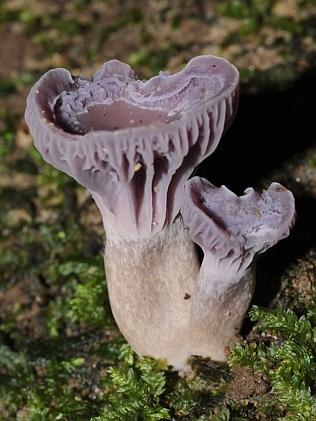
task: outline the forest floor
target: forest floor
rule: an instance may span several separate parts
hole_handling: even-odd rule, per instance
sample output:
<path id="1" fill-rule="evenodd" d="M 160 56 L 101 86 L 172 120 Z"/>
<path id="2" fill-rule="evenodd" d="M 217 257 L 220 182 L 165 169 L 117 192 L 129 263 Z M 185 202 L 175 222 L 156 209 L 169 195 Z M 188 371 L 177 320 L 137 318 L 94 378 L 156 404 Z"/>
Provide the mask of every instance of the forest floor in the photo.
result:
<path id="1" fill-rule="evenodd" d="M 24 421 L 193 420 L 316 420 L 316 375 L 314 358 L 316 353 L 316 138 L 315 123 L 316 83 L 316 6 L 313 0 L 206 1 L 200 0 L 126 0 L 120 1 L 75 0 L 71 2 L 42 0 L 0 0 L 0 215 L 0 421 L 20 420 Z M 240 108 L 235 121 L 215 153 L 201 165 L 198 172 L 217 185 L 224 184 L 240 195 L 246 187 L 265 188 L 273 181 L 280 182 L 293 191 L 296 200 L 297 220 L 291 236 L 264 255 L 258 263 L 257 286 L 250 315 L 230 352 L 228 365 L 192 358 L 192 371 L 183 379 L 156 361 L 136 357 L 126 345 L 115 324 L 108 304 L 102 253 L 105 239 L 100 215 L 90 196 L 76 182 L 46 164 L 35 149 L 24 120 L 25 100 L 31 86 L 44 72 L 53 67 L 66 67 L 74 74 L 89 76 L 105 61 L 114 58 L 130 63 L 141 79 L 163 70 L 178 71 L 192 56 L 212 54 L 225 57 L 239 68 L 241 76 Z"/>

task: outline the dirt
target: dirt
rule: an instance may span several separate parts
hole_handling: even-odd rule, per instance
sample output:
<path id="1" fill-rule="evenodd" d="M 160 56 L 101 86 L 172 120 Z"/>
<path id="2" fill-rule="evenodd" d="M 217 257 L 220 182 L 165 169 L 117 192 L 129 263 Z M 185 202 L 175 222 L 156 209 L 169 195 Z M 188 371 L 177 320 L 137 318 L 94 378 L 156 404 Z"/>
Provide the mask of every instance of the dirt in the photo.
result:
<path id="1" fill-rule="evenodd" d="M 233 367 L 231 371 L 232 380 L 229 384 L 226 394 L 226 399 L 229 400 L 231 399 L 238 403 L 245 403 L 244 401 L 256 395 L 263 395 L 268 392 L 268 385 L 266 381 L 260 375 L 256 373 L 251 369 L 247 367 Z"/>
<path id="2" fill-rule="evenodd" d="M 0 39 L 6 42 L 2 42 L 0 52 L 0 80 L 9 77 L 13 77 L 15 73 L 19 72 L 26 67 L 26 62 L 35 52 L 35 48 L 31 41 L 24 34 L 14 31 L 9 26 L 4 28 L 0 29 Z"/>
<path id="3" fill-rule="evenodd" d="M 276 298 L 276 302 L 281 303 L 286 307 L 291 308 L 300 314 L 304 314 L 309 307 L 311 307 L 316 300 L 316 250 L 314 249 L 309 251 L 291 267 L 283 278 L 282 287 Z"/>
<path id="4" fill-rule="evenodd" d="M 16 314 L 16 324 L 18 322 L 20 334 L 35 339 L 45 336 L 47 328 L 43 312 L 43 308 L 45 304 L 43 293 L 43 289 L 39 286 L 30 288 L 29 279 L 27 278 L 22 279 L 11 287 L 3 291 L 0 290 L 1 314 L 1 319 L 5 321 L 11 320 L 13 314 Z"/>

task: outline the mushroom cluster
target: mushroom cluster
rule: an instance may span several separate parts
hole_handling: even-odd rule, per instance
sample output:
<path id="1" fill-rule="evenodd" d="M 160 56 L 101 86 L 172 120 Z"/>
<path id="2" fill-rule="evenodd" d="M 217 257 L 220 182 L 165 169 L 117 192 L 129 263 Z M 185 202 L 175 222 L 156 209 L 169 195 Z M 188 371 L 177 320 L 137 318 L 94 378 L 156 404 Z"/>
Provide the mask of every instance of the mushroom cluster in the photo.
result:
<path id="1" fill-rule="evenodd" d="M 91 79 L 73 76 L 65 69 L 50 70 L 39 79 L 28 96 L 25 117 L 36 146 L 46 161 L 74 178 L 90 191 L 101 213 L 106 234 L 105 257 L 106 275 L 111 306 L 117 324 L 126 339 L 139 354 L 162 358 L 179 371 L 184 367 L 190 355 L 195 354 L 219 360 L 225 360 L 224 349 L 238 331 L 251 299 L 254 286 L 253 258 L 288 234 L 295 217 L 293 194 L 275 182 L 261 196 L 248 188 L 244 196 L 238 197 L 224 187 L 216 188 L 205 180 L 197 177 L 189 178 L 199 164 L 215 150 L 222 135 L 234 118 L 238 104 L 239 75 L 237 69 L 224 59 L 212 56 L 200 56 L 193 59 L 178 73 L 161 72 L 147 81 L 140 81 L 128 65 L 116 60 L 107 61 Z M 201 266 L 197 253 L 197 245 L 203 249 L 204 258 Z"/>

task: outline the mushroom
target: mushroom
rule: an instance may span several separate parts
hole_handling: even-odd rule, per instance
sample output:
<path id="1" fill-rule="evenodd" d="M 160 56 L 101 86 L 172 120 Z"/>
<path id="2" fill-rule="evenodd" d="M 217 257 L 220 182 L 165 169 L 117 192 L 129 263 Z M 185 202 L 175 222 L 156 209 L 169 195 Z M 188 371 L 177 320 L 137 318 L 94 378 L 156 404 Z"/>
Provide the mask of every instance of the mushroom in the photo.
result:
<path id="1" fill-rule="evenodd" d="M 191 239 L 202 248 L 204 255 L 200 271 L 192 298 L 192 304 L 189 324 L 190 348 L 192 354 L 208 357 L 221 362 L 226 359 L 225 349 L 229 344 L 234 336 L 238 333 L 252 297 L 255 283 L 254 262 L 258 254 L 263 252 L 287 236 L 294 222 L 295 214 L 294 198 L 291 192 L 278 183 L 272 183 L 268 189 L 261 194 L 256 193 L 252 188 L 247 188 L 240 198 L 224 186 L 217 188 L 205 179 L 198 177 L 193 177 L 186 184 L 181 210 L 184 222 L 189 227 Z"/>
<path id="2" fill-rule="evenodd" d="M 197 165 L 214 151 L 224 131 L 234 118 L 237 107 L 239 76 L 237 69 L 224 59 L 212 56 L 200 56 L 193 59 L 178 73 L 161 72 L 147 81 L 140 81 L 128 65 L 115 60 L 105 63 L 91 79 L 72 76 L 66 69 L 53 69 L 44 74 L 32 89 L 28 97 L 25 117 L 36 146 L 46 161 L 74 178 L 90 191 L 101 213 L 106 234 L 105 264 L 110 302 L 115 319 L 122 333 L 138 353 L 163 358 L 176 368 L 181 368 L 190 354 L 187 338 L 187 329 L 190 313 L 191 301 L 199 269 L 199 263 L 194 246 L 179 216 L 180 203 L 185 183 Z"/>

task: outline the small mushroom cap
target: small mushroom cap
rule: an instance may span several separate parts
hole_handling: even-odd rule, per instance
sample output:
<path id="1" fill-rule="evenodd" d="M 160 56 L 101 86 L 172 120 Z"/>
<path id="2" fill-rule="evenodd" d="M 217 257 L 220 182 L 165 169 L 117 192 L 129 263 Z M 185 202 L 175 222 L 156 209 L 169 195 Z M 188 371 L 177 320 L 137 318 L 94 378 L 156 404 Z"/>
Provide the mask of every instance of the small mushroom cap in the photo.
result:
<path id="1" fill-rule="evenodd" d="M 34 86 L 28 97 L 25 117 L 36 146 L 47 162 L 70 175 L 91 191 L 102 212 L 106 228 L 123 236 L 133 237 L 146 236 L 159 231 L 178 215 L 184 183 L 198 164 L 215 149 L 223 132 L 231 122 L 237 110 L 239 75 L 237 69 L 224 59 L 212 56 L 200 56 L 191 60 L 184 69 L 175 74 L 163 72 L 147 81 L 139 81 L 129 65 L 114 60 L 107 62 L 97 71 L 92 79 L 72 76 L 66 69 L 49 70 Z"/>
<path id="2" fill-rule="evenodd" d="M 224 186 L 217 188 L 205 179 L 195 176 L 186 183 L 184 199 L 181 207 L 181 211 L 185 224 L 189 227 L 191 239 L 206 252 L 210 252 L 219 260 L 225 260 L 233 262 L 241 258 L 249 265 L 256 253 L 262 253 L 282 239 L 288 236 L 295 219 L 295 206 L 293 194 L 279 183 L 272 183 L 269 188 L 260 194 L 255 192 L 252 188 L 247 188 L 242 196 L 238 196 Z"/>

